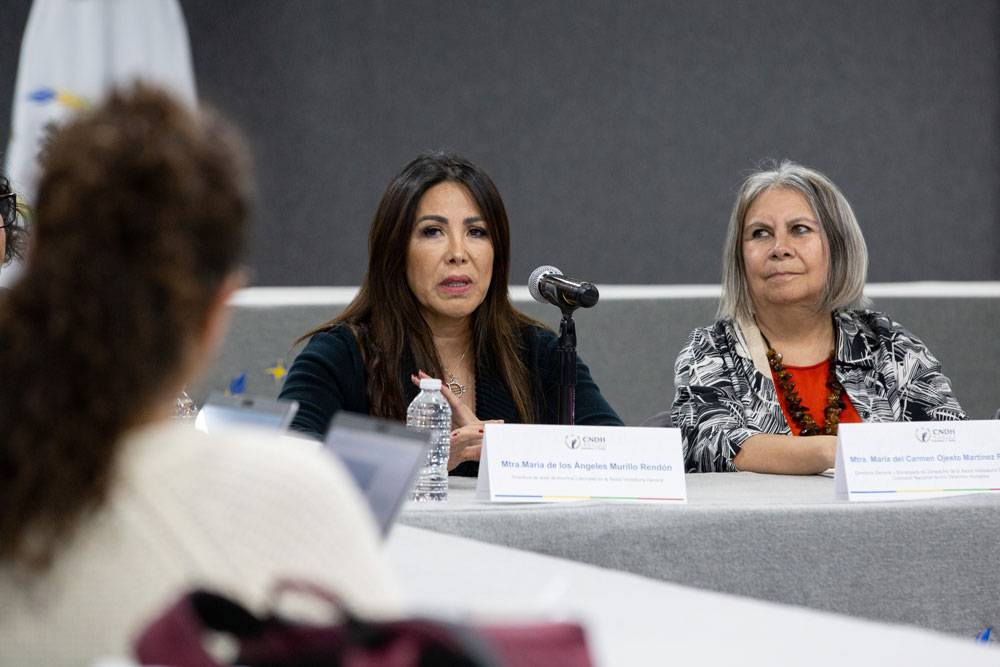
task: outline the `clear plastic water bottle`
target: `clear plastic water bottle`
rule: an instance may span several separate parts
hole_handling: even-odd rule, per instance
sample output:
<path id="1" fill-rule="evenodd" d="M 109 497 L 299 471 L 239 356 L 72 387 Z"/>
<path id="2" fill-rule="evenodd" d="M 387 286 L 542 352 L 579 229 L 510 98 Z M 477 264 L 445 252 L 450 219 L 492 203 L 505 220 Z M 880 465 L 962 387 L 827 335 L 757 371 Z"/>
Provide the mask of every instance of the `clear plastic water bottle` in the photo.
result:
<path id="1" fill-rule="evenodd" d="M 426 461 L 419 474 L 411 499 L 417 501 L 446 501 L 448 489 L 448 471 L 447 467 L 450 451 L 451 409 L 441 392 L 441 379 L 423 378 L 420 382 L 420 392 L 410 404 L 407 413 L 407 427 L 412 430 L 430 433 L 430 444 Z"/>

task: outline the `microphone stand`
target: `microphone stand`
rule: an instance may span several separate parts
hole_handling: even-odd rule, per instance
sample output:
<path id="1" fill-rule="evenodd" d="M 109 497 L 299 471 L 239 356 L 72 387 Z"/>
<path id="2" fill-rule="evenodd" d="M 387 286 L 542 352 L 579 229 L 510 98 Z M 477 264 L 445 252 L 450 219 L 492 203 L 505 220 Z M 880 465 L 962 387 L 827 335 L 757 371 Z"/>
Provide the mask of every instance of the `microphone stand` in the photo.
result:
<path id="1" fill-rule="evenodd" d="M 566 425 L 573 425 L 575 417 L 575 390 L 577 382 L 577 359 L 575 322 L 572 317 L 572 313 L 578 307 L 569 305 L 561 299 L 559 305 L 562 315 L 557 349 L 559 385 L 558 394 L 558 423 Z"/>
<path id="2" fill-rule="evenodd" d="M 576 331 L 572 313 L 579 307 L 592 307 L 598 302 L 599 292 L 596 286 L 591 283 L 569 280 L 556 267 L 542 266 L 534 271 L 529 279 L 529 291 L 534 299 L 543 303 L 547 302 L 559 307 L 562 314 L 557 350 L 558 366 L 558 423 L 566 425 L 575 425 L 575 390 L 577 383 Z"/>

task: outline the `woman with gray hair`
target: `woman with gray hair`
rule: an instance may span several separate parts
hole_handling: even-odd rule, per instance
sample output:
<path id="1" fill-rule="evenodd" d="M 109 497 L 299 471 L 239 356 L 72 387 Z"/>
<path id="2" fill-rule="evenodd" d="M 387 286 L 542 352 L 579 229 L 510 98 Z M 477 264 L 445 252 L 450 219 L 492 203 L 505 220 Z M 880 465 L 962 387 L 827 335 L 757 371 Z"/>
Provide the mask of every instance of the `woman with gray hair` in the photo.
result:
<path id="1" fill-rule="evenodd" d="M 731 215 L 723 256 L 723 283 L 718 322 L 694 331 L 675 362 L 676 395 L 670 416 L 682 431 L 687 472 L 740 471 L 811 475 L 834 466 L 838 423 L 947 420 L 966 419 L 938 362 L 921 341 L 883 313 L 868 310 L 863 290 L 867 272 L 867 248 L 850 205 L 838 188 L 825 175 L 788 160 L 748 176 L 740 189 Z"/>

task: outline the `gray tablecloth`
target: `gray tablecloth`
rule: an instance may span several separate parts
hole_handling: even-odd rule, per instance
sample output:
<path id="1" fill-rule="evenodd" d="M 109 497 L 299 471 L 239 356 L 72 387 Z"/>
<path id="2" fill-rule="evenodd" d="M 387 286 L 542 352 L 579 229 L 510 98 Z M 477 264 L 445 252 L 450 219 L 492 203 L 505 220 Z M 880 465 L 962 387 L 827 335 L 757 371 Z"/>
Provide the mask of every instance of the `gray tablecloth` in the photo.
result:
<path id="1" fill-rule="evenodd" d="M 400 518 L 401 523 L 565 558 L 692 586 L 892 622 L 913 624 L 972 637 L 1000 624 L 1000 554 L 997 549 L 1000 495 L 981 494 L 942 499 L 901 502 L 853 503 L 833 501 L 833 479 L 820 476 L 804 477 L 732 473 L 687 475 L 688 505 L 635 504 L 586 501 L 575 503 L 499 504 L 475 500 L 474 481 L 454 477 L 448 503 L 407 505 Z"/>

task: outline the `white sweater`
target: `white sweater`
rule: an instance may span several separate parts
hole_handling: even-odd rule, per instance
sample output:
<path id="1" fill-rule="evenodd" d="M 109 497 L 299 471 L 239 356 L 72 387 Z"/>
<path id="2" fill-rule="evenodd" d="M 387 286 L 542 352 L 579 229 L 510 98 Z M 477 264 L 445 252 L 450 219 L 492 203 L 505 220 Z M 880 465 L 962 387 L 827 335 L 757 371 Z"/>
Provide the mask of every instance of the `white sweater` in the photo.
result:
<path id="1" fill-rule="evenodd" d="M 334 591 L 355 611 L 371 615 L 391 615 L 401 610 L 401 602 L 367 506 L 340 464 L 311 444 L 249 435 L 218 437 L 167 425 L 139 430 L 125 438 L 117 464 L 117 476 L 106 505 L 85 520 L 59 552 L 50 570 L 37 575 L 9 562 L 0 563 L 0 665 L 87 665 L 96 657 L 129 655 L 137 632 L 182 592 L 195 586 L 210 587 L 257 609 L 261 609 L 278 579 L 305 579 Z"/>

